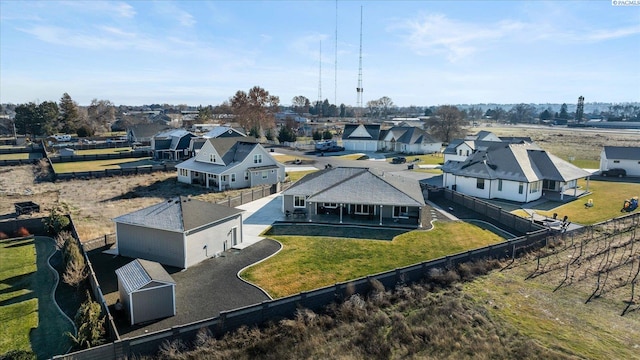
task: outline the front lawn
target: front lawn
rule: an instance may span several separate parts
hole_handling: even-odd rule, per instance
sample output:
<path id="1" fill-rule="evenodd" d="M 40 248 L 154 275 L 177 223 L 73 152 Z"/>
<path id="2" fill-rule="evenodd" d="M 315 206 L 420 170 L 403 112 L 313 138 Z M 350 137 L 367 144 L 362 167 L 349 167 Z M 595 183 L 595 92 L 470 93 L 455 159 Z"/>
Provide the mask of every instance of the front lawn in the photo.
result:
<path id="1" fill-rule="evenodd" d="M 418 230 L 405 233 L 396 237 L 391 241 L 367 240 L 348 238 L 297 236 L 271 236 L 283 244 L 283 249 L 275 256 L 244 271 L 242 277 L 260 286 L 275 298 L 286 296 L 385 271 L 476 248 L 503 241 L 505 240 L 491 232 L 463 222 L 442 223 L 436 222 L 435 228 L 429 231 Z"/>
<path id="2" fill-rule="evenodd" d="M 570 221 L 585 225 L 589 225 L 627 214 L 620 211 L 622 209 L 624 200 L 634 196 L 640 196 L 640 184 L 614 180 L 608 181 L 598 181 L 590 180 L 589 185 L 590 194 L 571 202 L 547 211 L 535 211 L 538 213 L 550 217 L 556 212 L 561 219 L 566 215 Z M 584 207 L 590 198 L 593 200 L 594 207 Z M 586 181 L 582 180 L 578 183 L 583 189 L 586 188 Z"/>
<path id="3" fill-rule="evenodd" d="M 131 168 L 141 166 L 151 166 L 155 164 L 150 157 L 145 157 L 143 158 L 134 158 L 114 159 L 106 160 L 82 161 L 59 163 L 53 164 L 54 171 L 57 173 L 67 173 L 93 171 L 103 171 L 106 169 L 110 169 Z"/>

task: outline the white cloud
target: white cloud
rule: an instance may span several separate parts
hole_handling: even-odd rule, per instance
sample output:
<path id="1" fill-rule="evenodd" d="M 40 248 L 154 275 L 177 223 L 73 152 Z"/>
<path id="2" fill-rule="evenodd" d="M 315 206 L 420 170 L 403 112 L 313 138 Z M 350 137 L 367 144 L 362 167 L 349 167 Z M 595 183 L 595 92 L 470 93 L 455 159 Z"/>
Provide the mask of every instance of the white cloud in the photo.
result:
<path id="1" fill-rule="evenodd" d="M 98 31 L 94 32 L 89 29 L 81 32 L 77 30 L 54 26 L 44 26 L 38 25 L 30 28 L 23 28 L 19 30 L 32 35 L 44 42 L 62 46 L 67 46 L 91 50 L 120 50 L 129 48 L 133 48 L 143 50 L 162 50 L 162 44 L 158 42 L 118 28 L 105 26 L 96 27 Z"/>
<path id="2" fill-rule="evenodd" d="M 328 61 L 329 47 L 329 43 L 327 40 L 327 35 L 321 34 L 309 34 L 293 39 L 289 47 L 296 53 L 306 58 L 311 59 L 318 59 L 320 51 L 320 43 L 322 40 L 323 54 L 323 62 Z"/>

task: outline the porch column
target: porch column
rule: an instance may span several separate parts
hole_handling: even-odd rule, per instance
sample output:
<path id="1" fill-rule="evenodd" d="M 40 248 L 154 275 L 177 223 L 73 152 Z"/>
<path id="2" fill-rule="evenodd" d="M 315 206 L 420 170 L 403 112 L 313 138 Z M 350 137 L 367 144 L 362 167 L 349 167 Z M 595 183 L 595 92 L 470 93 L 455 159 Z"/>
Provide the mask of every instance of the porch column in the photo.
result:
<path id="1" fill-rule="evenodd" d="M 563 201 L 564 193 L 565 186 L 563 182 L 560 188 L 560 200 Z"/>
<path id="2" fill-rule="evenodd" d="M 339 223 L 342 224 L 343 220 L 342 222 L 343 212 L 343 204 L 339 204 L 340 208 L 340 214 L 339 212 L 340 218 L 340 219 Z"/>
<path id="3" fill-rule="evenodd" d="M 575 180 L 574 191 L 574 197 L 578 196 L 577 195 L 577 189 L 578 185 L 577 180 Z"/>
<path id="4" fill-rule="evenodd" d="M 587 177 L 586 180 L 586 192 L 589 192 L 589 185 L 590 177 Z"/>
<path id="5" fill-rule="evenodd" d="M 423 208 L 421 207 L 417 208 L 419 209 L 418 224 L 418 228 L 422 228 L 423 227 L 422 224 Z"/>
<path id="6" fill-rule="evenodd" d="M 382 225 L 382 215 L 383 205 L 380 205 L 380 220 L 379 225 Z"/>

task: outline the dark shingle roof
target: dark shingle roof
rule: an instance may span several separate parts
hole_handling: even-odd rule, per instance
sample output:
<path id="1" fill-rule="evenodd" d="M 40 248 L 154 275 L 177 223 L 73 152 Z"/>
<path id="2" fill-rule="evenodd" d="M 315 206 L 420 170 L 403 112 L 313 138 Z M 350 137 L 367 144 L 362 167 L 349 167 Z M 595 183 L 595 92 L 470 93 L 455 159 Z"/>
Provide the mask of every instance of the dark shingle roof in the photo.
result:
<path id="1" fill-rule="evenodd" d="M 605 146 L 604 149 L 607 159 L 632 160 L 640 160 L 640 147 L 629 147 L 609 146 Z"/>
<path id="2" fill-rule="evenodd" d="M 180 196 L 179 198 L 173 198 L 164 202 L 127 214 L 115 218 L 113 222 L 142 226 L 170 231 L 185 232 L 231 217 L 235 216 L 243 212 L 242 210 Z"/>
<path id="3" fill-rule="evenodd" d="M 380 124 L 346 124 L 343 132 L 342 139 L 355 140 L 380 140 Z M 359 137 L 351 136 L 354 131 L 360 126 L 364 127 L 369 136 L 367 137 Z"/>
<path id="4" fill-rule="evenodd" d="M 159 263 L 141 259 L 137 259 L 115 270 L 115 272 L 123 285 L 127 294 L 128 294 L 141 289 L 154 282 L 157 282 L 167 284 L 176 284 L 173 279 Z"/>
<path id="5" fill-rule="evenodd" d="M 355 203 L 389 205 L 410 206 L 424 206 L 424 199 L 418 181 L 403 177 L 390 174 L 376 174 L 366 168 L 358 168 L 339 167 L 323 170 L 307 175 L 282 194 L 287 195 L 309 195 L 308 201 L 335 203 Z"/>
<path id="6" fill-rule="evenodd" d="M 208 140 L 213 146 L 226 164 L 230 164 L 232 162 L 240 162 L 247 156 L 250 151 L 258 145 L 254 137 L 223 137 L 221 138 L 212 138 Z"/>

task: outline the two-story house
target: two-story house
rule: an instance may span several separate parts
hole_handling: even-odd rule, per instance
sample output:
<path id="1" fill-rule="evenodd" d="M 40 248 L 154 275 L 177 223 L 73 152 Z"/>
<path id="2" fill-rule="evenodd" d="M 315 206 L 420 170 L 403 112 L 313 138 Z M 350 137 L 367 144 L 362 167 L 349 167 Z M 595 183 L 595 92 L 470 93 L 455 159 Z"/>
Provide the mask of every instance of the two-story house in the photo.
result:
<path id="1" fill-rule="evenodd" d="M 189 184 L 199 184 L 218 191 L 251 187 L 268 184 L 275 184 L 285 180 L 285 166 L 278 162 L 258 143 L 252 137 L 230 137 L 228 138 L 212 138 L 207 140 L 195 156 L 177 165 L 178 181 Z"/>

